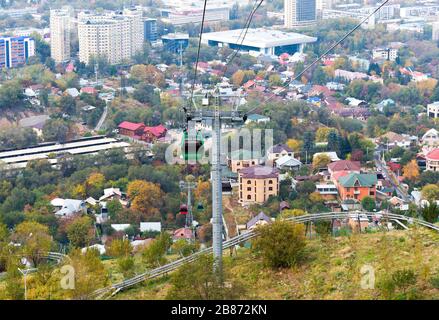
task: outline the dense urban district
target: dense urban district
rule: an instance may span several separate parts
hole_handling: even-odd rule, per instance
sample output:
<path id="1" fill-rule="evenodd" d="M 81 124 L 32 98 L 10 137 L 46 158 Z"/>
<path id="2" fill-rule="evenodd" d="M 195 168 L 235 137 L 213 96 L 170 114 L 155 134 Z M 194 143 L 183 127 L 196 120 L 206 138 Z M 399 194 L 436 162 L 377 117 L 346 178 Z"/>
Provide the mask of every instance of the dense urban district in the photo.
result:
<path id="1" fill-rule="evenodd" d="M 439 299 L 439 286 L 439 2 L 426 0 L 392 0 L 383 4 L 372 0 L 288 0 L 282 1 L 208 0 L 204 14 L 202 0 L 151 0 L 125 1 L 1 0 L 0 5 L 0 299 Z M 214 108 L 205 101 L 220 101 L 215 110 L 240 112 L 243 116 L 239 126 L 223 122 L 222 137 L 239 140 L 240 128 L 273 136 L 273 144 L 257 152 L 242 142 L 237 150 L 221 150 L 221 187 L 213 193 L 211 163 L 190 163 L 187 147 L 187 110 Z M 197 146 L 208 152 L 214 142 L 211 121 L 194 122 Z M 223 225 L 220 236 L 224 242 L 222 276 L 218 277 L 218 262 L 211 256 L 215 222 Z M 171 144 L 182 150 L 173 163 L 166 160 Z M 222 199 L 222 221 L 215 221 L 215 199 Z"/>

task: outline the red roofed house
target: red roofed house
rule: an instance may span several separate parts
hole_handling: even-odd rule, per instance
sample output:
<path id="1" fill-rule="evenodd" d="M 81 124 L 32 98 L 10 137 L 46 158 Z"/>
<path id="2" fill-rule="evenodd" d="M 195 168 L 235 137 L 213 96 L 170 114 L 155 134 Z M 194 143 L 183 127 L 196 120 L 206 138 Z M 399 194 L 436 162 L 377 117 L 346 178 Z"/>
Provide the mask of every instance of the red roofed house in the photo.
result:
<path id="1" fill-rule="evenodd" d="M 134 138 L 140 138 L 143 134 L 145 126 L 143 123 L 134 123 L 126 121 L 121 122 L 118 127 L 119 130 L 119 134 L 128 136 Z"/>
<path id="2" fill-rule="evenodd" d="M 341 160 L 330 163 L 328 166 L 328 170 L 331 175 L 335 172 L 342 171 L 355 172 L 360 173 L 361 166 L 360 161 Z"/>
<path id="3" fill-rule="evenodd" d="M 167 128 L 160 124 L 160 125 L 152 127 L 146 127 L 144 128 L 144 132 L 142 136 L 142 140 L 149 142 L 153 142 L 160 138 L 161 138 L 165 136 L 167 132 Z"/>
<path id="4" fill-rule="evenodd" d="M 98 92 L 95 88 L 91 87 L 85 87 L 81 88 L 80 92 L 83 93 L 91 94 L 92 95 L 96 95 Z"/>
<path id="5" fill-rule="evenodd" d="M 145 141 L 151 143 L 165 136 L 167 132 L 167 128 L 161 125 L 150 127 L 145 126 L 143 123 L 134 123 L 125 121 L 118 125 L 120 135 L 127 135 L 132 138 Z"/>
<path id="6" fill-rule="evenodd" d="M 401 164 L 395 163 L 390 161 L 386 163 L 388 164 L 387 165 L 390 169 L 392 171 L 395 173 L 401 172 Z"/>
<path id="7" fill-rule="evenodd" d="M 191 229 L 189 228 L 182 228 L 175 230 L 173 234 L 173 240 L 175 241 L 180 239 L 184 239 L 189 240 L 192 238 L 193 234 Z"/>
<path id="8" fill-rule="evenodd" d="M 245 89 L 249 89 L 255 86 L 255 81 L 251 80 L 248 80 L 244 85 L 243 83 L 243 88 Z"/>
<path id="9" fill-rule="evenodd" d="M 426 156 L 426 170 L 431 171 L 438 171 L 439 173 L 439 148 L 436 148 L 429 152 Z"/>

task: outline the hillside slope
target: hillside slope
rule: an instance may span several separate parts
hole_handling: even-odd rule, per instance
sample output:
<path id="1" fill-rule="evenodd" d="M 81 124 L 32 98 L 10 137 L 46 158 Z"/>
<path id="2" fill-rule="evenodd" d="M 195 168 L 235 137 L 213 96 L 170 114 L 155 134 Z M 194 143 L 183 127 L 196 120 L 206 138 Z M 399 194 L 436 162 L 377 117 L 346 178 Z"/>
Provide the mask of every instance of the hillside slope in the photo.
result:
<path id="1" fill-rule="evenodd" d="M 272 270 L 264 267 L 259 258 L 254 256 L 249 249 L 241 248 L 235 256 L 225 258 L 225 266 L 230 269 L 234 281 L 239 281 L 246 289 L 245 299 L 439 299 L 439 234 L 422 228 L 415 228 L 408 231 L 397 230 L 385 233 L 361 234 L 344 237 L 308 240 L 306 261 L 293 269 Z M 171 275 L 118 294 L 114 299 L 165 299 L 171 284 Z M 414 284 L 393 287 L 389 281 L 399 269 L 413 271 L 416 276 Z M 362 289 L 361 284 L 365 277 L 363 268 L 369 269 L 373 267 L 375 278 L 374 289 Z"/>

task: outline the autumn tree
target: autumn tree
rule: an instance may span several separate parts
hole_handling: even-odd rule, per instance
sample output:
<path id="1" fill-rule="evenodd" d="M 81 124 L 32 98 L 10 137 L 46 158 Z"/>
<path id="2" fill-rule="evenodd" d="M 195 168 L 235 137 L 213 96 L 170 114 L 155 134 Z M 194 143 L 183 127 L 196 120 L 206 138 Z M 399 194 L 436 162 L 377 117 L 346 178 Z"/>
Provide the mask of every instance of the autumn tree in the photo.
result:
<path id="1" fill-rule="evenodd" d="M 111 242 L 108 246 L 106 252 L 109 255 L 116 258 L 129 256 L 132 252 L 133 248 L 128 239 L 115 239 L 111 241 Z"/>
<path id="2" fill-rule="evenodd" d="M 160 215 L 160 209 L 163 203 L 163 192 L 160 187 L 160 186 L 150 182 L 142 180 L 134 180 L 128 184 L 127 193 L 131 201 L 131 208 L 140 212 L 146 217 L 152 217 Z"/>
<path id="3" fill-rule="evenodd" d="M 304 210 L 300 209 L 286 209 L 288 210 L 283 210 L 279 216 L 280 219 L 287 219 L 293 217 L 302 216 L 300 215 L 305 215 L 306 213 Z"/>
<path id="4" fill-rule="evenodd" d="M 36 267 L 37 267 L 42 260 L 44 260 L 51 248 L 52 244 L 52 238 L 49 234 L 49 230 L 47 226 L 41 224 L 33 221 L 25 221 L 18 225 L 17 226 L 13 234 L 13 240 L 21 244 L 22 246 L 24 256 Z"/>
<path id="5" fill-rule="evenodd" d="M 142 256 L 146 264 L 151 267 L 157 267 L 164 264 L 167 260 L 166 261 L 165 255 L 171 246 L 172 240 L 169 234 L 163 231 L 152 243 L 143 250 Z"/>
<path id="6" fill-rule="evenodd" d="M 316 169 L 323 168 L 327 166 L 331 161 L 330 157 L 328 155 L 324 154 L 322 154 L 315 156 L 313 159 L 313 168 Z"/>
<path id="7" fill-rule="evenodd" d="M 162 87 L 166 84 L 164 74 L 158 69 L 152 65 L 145 65 L 141 64 L 132 66 L 130 72 L 133 79 L 139 82 L 141 82 L 156 86 L 157 87 Z"/>
<path id="8" fill-rule="evenodd" d="M 74 290 L 65 290 L 70 299 L 87 299 L 88 295 L 94 291 L 105 286 L 108 281 L 108 274 L 100 258 L 99 251 L 94 249 L 90 249 L 83 253 L 82 254 L 80 249 L 74 249 L 69 254 L 69 265 L 73 267 L 74 273 Z"/>
<path id="9" fill-rule="evenodd" d="M 336 132 L 336 129 L 327 127 L 321 127 L 317 129 L 315 138 L 317 142 L 327 142 L 328 140 L 328 136 L 330 132 Z"/>
<path id="10" fill-rule="evenodd" d="M 232 277 L 232 275 L 226 267 L 223 268 L 223 279 L 219 278 L 217 274 L 212 267 L 213 261 L 213 256 L 203 255 L 193 263 L 184 265 L 176 272 L 172 275 L 171 284 L 172 286 L 168 292 L 166 298 L 173 300 L 211 300 L 234 299 L 241 299 L 245 297 L 245 290 L 241 283 Z"/>
<path id="11" fill-rule="evenodd" d="M 259 234 L 252 247 L 253 251 L 262 258 L 265 265 L 272 268 L 287 268 L 295 265 L 301 261 L 304 257 L 305 241 L 304 227 L 303 224 L 294 224 L 284 221 L 279 220 L 267 225 L 260 226 L 256 229 Z"/>
<path id="12" fill-rule="evenodd" d="M 86 191 L 88 195 L 90 195 L 98 197 L 103 191 L 104 186 L 105 182 L 105 177 L 102 173 L 96 172 L 89 174 L 85 184 L 86 186 Z"/>
<path id="13" fill-rule="evenodd" d="M 295 139 L 288 139 L 286 143 L 288 147 L 292 149 L 295 152 L 300 152 L 300 151 L 302 147 L 302 141 Z"/>
<path id="14" fill-rule="evenodd" d="M 430 203 L 432 203 L 439 199 L 439 186 L 435 184 L 428 184 L 424 186 L 421 191 L 422 197 L 428 201 Z"/>
<path id="15" fill-rule="evenodd" d="M 411 160 L 408 164 L 403 167 L 403 177 L 411 181 L 416 181 L 419 177 L 420 176 L 420 172 L 419 167 L 416 161 L 417 160 Z"/>
<path id="16" fill-rule="evenodd" d="M 94 232 L 93 223 L 92 219 L 87 216 L 81 216 L 83 217 L 78 217 L 72 220 L 66 228 L 67 234 L 68 239 L 73 247 L 77 247 L 81 248 L 87 246 L 94 237 Z"/>
<path id="17" fill-rule="evenodd" d="M 189 255 L 197 251 L 198 247 L 198 243 L 191 243 L 187 241 L 184 239 L 178 239 L 172 246 L 172 250 L 173 250 L 178 253 L 181 257 L 184 257 Z"/>

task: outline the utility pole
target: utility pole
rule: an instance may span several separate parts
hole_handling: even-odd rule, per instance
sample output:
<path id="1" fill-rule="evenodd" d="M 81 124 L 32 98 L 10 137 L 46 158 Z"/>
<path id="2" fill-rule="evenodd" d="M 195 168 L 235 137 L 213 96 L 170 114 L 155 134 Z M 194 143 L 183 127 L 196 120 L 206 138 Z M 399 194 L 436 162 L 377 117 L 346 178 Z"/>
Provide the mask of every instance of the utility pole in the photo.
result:
<path id="1" fill-rule="evenodd" d="M 239 124 L 243 124 L 247 117 L 236 110 L 228 111 L 220 111 L 220 100 L 218 88 L 216 89 L 213 95 L 207 93 L 202 100 L 202 105 L 208 110 L 192 109 L 192 106 L 188 109 L 184 108 L 186 115 L 186 121 L 188 124 L 194 122 L 207 122 L 211 121 L 213 125 L 211 163 L 212 199 L 212 207 L 213 241 L 214 270 L 221 275 L 222 269 L 222 254 L 223 250 L 222 243 L 222 231 L 223 227 L 222 220 L 222 185 L 221 146 L 221 126 L 224 122 Z M 191 130 L 196 130 L 188 126 L 188 136 L 191 136 Z M 214 106 L 213 111 L 210 107 L 213 100 Z"/>

